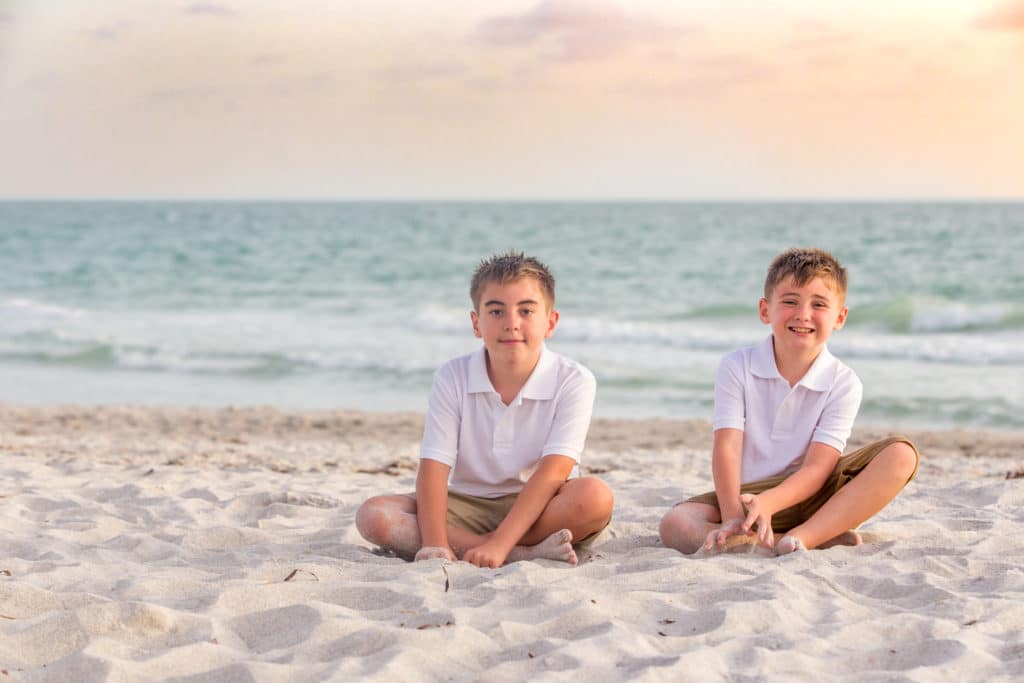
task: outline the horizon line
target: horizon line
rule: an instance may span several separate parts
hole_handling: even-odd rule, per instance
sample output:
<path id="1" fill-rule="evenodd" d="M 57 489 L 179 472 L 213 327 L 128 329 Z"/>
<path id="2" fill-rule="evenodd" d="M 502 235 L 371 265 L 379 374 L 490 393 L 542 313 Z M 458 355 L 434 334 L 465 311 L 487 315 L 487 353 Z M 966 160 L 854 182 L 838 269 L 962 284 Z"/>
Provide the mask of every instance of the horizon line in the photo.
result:
<path id="1" fill-rule="evenodd" d="M 683 204 L 714 203 L 718 204 L 737 203 L 789 204 L 867 203 L 1024 203 L 1024 195 L 1020 196 L 942 197 L 915 196 L 901 197 L 706 197 L 632 197 L 610 198 L 562 197 L 384 197 L 205 197 L 190 196 L 174 197 L 119 197 L 115 196 L 101 197 L 8 197 L 0 196 L 0 203 L 159 203 L 345 203 L 406 204 L 421 203 L 536 204 L 607 204 L 644 203 Z"/>

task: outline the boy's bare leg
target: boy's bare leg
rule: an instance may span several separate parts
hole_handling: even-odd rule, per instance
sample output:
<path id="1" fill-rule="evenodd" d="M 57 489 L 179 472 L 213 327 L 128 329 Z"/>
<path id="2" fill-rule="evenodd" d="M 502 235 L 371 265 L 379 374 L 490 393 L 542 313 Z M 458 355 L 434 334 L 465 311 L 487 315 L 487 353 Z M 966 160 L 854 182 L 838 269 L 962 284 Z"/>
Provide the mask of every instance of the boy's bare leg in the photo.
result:
<path id="1" fill-rule="evenodd" d="M 857 546 L 863 543 L 861 535 L 854 529 L 850 529 L 820 544 L 816 548 L 824 549 L 836 546 Z"/>
<path id="2" fill-rule="evenodd" d="M 416 512 L 417 507 L 415 499 L 402 495 L 385 495 L 371 498 L 360 507 L 356 515 L 356 526 L 362 536 L 368 541 L 408 559 L 416 558 L 421 560 L 447 556 L 444 548 L 424 549 L 422 544 Z M 449 544 L 459 557 L 467 549 L 483 543 L 485 537 L 461 528 L 447 525 Z"/>
<path id="3" fill-rule="evenodd" d="M 604 528 L 610 521 L 614 504 L 614 497 L 610 487 L 597 477 L 581 477 L 567 481 L 561 486 L 533 525 L 519 541 L 519 546 L 532 546 L 548 539 L 557 532 L 568 529 L 572 539 L 581 539 Z"/>
<path id="4" fill-rule="evenodd" d="M 536 522 L 511 552 L 507 561 L 542 559 L 555 559 L 575 564 L 577 559 L 571 543 L 574 538 L 582 538 L 604 527 L 610 519 L 614 500 L 610 488 L 600 480 L 592 476 L 572 480 L 563 485 Z M 422 549 L 416 510 L 416 500 L 408 496 L 392 495 L 371 498 L 362 505 L 356 515 L 357 528 L 365 539 L 405 557 L 423 559 L 445 556 L 444 549 Z M 459 557 L 467 550 L 483 543 L 488 535 L 480 535 L 448 524 L 447 530 L 450 545 Z"/>
<path id="5" fill-rule="evenodd" d="M 562 529 L 553 533 L 535 545 L 516 545 L 506 558 L 506 563 L 519 561 L 541 559 L 549 559 L 566 562 L 574 566 L 579 562 L 572 544 L 573 536 L 569 529 Z"/>
<path id="6" fill-rule="evenodd" d="M 778 555 L 797 549 L 794 542 L 798 540 L 807 548 L 844 544 L 859 545 L 860 536 L 853 530 L 888 504 L 904 487 L 917 466 L 917 457 L 914 449 L 904 442 L 894 442 L 878 453 L 867 467 L 834 495 L 810 519 L 785 534 L 793 541 L 783 544 L 781 539 L 776 548 Z"/>
<path id="7" fill-rule="evenodd" d="M 666 513 L 660 523 L 659 534 L 663 545 L 685 554 L 695 553 L 703 546 L 709 534 L 721 524 L 720 511 L 714 506 L 693 502 L 685 502 L 675 506 Z"/>

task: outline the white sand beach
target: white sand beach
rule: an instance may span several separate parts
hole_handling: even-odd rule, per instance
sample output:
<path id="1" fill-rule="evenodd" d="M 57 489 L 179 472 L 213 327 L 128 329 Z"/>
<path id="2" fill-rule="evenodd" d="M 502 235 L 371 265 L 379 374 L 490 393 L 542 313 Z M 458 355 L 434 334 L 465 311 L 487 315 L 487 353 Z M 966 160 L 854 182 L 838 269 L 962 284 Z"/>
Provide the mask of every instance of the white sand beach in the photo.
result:
<path id="1" fill-rule="evenodd" d="M 0 681 L 80 681 L 563 680 L 691 680 L 1010 681 L 1024 678 L 1024 475 L 1024 448 L 1024 434 L 933 432 L 911 433 L 924 455 L 918 477 L 893 504 L 861 528 L 865 544 L 770 558 L 743 553 L 691 559 L 659 545 L 656 525 L 671 503 L 711 487 L 709 426 L 704 422 L 597 420 L 582 464 L 609 482 L 616 494 L 615 520 L 576 569 L 551 561 L 518 563 L 493 571 L 437 560 L 414 564 L 380 554 L 361 539 L 352 523 L 357 506 L 372 494 L 413 489 L 421 415 L 338 412 L 289 413 L 267 408 L 225 409 L 0 406 Z M 851 447 L 884 433 L 856 431 Z"/>

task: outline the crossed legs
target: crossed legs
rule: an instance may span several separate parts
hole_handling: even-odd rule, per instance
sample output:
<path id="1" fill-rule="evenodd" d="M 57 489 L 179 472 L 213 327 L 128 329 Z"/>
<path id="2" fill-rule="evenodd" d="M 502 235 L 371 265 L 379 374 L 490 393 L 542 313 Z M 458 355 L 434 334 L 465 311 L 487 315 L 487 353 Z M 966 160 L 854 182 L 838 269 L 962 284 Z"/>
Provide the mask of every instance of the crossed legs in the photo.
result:
<path id="1" fill-rule="evenodd" d="M 612 492 L 604 482 L 594 477 L 582 477 L 567 481 L 551 500 L 534 524 L 520 540 L 508 557 L 507 562 L 542 558 L 554 559 L 576 564 L 577 559 L 571 540 L 583 538 L 605 527 L 611 517 L 613 502 Z M 416 556 L 422 545 L 416 514 L 416 499 L 403 495 L 384 495 L 369 498 L 356 513 L 356 526 L 362 536 L 370 542 L 410 559 Z M 447 528 L 449 543 L 460 559 L 466 551 L 485 542 L 489 534 L 480 534 L 449 524 Z"/>
<path id="2" fill-rule="evenodd" d="M 917 452 L 905 441 L 894 441 L 878 452 L 867 466 L 836 493 L 806 521 L 787 531 L 776 545 L 776 553 L 781 554 L 804 547 L 809 548 L 861 544 L 860 536 L 854 529 L 879 511 L 894 498 L 910 479 L 917 466 Z M 697 502 L 685 502 L 672 508 L 662 519 L 659 531 L 663 545 L 691 555 L 702 547 L 709 533 L 718 527 L 722 520 L 717 507 Z"/>

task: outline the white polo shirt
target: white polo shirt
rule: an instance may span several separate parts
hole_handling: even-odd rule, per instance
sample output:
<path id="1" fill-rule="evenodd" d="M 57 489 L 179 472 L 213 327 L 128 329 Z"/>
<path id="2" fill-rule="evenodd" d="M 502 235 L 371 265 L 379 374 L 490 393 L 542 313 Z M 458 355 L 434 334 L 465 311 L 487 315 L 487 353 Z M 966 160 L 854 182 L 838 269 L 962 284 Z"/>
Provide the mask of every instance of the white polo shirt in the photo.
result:
<path id="1" fill-rule="evenodd" d="M 578 462 L 582 453 L 596 394 L 596 381 L 589 369 L 543 347 L 536 367 L 515 399 L 506 407 L 487 375 L 485 348 L 449 361 L 436 372 L 429 398 L 420 457 L 451 465 L 448 489 L 463 494 L 492 498 L 519 492 L 542 458 L 547 455 L 564 455 Z M 570 477 L 580 476 L 576 465 Z"/>
<path id="2" fill-rule="evenodd" d="M 773 336 L 769 335 L 766 340 L 756 346 L 738 350 L 724 357 L 719 367 L 716 383 L 713 429 L 732 428 L 744 431 L 742 457 L 741 484 L 779 474 L 800 464 L 811 442 L 821 442 L 843 452 L 861 402 L 863 390 L 861 382 L 854 372 L 824 348 L 805 375 L 792 388 L 779 372 L 774 359 Z"/>

